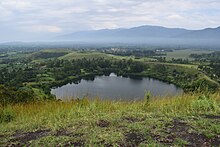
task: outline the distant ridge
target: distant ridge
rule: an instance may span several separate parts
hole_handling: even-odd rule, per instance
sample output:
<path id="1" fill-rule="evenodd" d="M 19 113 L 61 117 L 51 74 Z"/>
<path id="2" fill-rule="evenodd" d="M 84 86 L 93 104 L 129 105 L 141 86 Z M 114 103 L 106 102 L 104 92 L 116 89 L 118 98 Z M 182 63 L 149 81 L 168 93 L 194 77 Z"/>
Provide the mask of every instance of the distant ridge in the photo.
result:
<path id="1" fill-rule="evenodd" d="M 216 27 L 218 28 L 208 28 L 201 30 L 192 31 L 184 34 L 180 34 L 178 37 L 182 38 L 186 38 L 201 39 L 220 39 L 220 27 Z"/>
<path id="2" fill-rule="evenodd" d="M 84 31 L 72 33 L 56 37 L 56 39 L 67 40 L 95 40 L 99 39 L 103 40 L 120 39 L 130 39 L 134 38 L 138 39 L 161 38 L 168 39 L 166 38 L 186 39 L 220 39 L 220 27 L 214 28 L 208 28 L 200 30 L 189 30 L 182 28 L 168 28 L 160 26 L 155 26 L 145 25 L 143 26 L 136 27 L 125 29 L 121 28 L 117 29 L 106 29 L 98 30 Z"/>

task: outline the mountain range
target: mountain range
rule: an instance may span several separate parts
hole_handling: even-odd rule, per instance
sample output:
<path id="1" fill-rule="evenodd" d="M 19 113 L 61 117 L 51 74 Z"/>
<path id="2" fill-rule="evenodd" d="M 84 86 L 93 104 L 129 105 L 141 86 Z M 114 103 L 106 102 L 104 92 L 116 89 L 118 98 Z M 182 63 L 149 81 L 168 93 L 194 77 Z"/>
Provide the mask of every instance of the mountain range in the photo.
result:
<path id="1" fill-rule="evenodd" d="M 144 45 L 150 47 L 161 47 L 184 48 L 202 48 L 206 49 L 209 48 L 216 49 L 220 49 L 220 27 L 214 28 L 207 28 L 199 30 L 190 30 L 182 28 L 168 28 L 160 26 L 155 26 L 146 25 L 142 26 L 130 28 L 106 29 L 99 30 L 83 31 L 72 33 L 67 34 L 55 37 L 53 40 L 58 41 L 73 41 L 94 44 L 107 44 L 111 45 L 116 43 L 119 44 L 125 44 Z"/>
<path id="2" fill-rule="evenodd" d="M 162 39 L 162 38 L 166 39 L 170 38 L 171 39 L 212 39 L 217 40 L 215 39 L 220 39 L 220 27 L 214 28 L 208 28 L 200 30 L 189 30 L 181 28 L 168 28 L 160 26 L 156 26 L 144 25 L 146 26 L 142 26 L 125 29 L 120 28 L 118 29 L 104 29 L 100 30 L 82 31 L 68 34 L 56 37 L 56 39 L 65 40 L 75 40 L 79 41 L 90 40 L 104 40 L 108 41 L 113 40 L 114 41 L 120 40 L 141 39 L 141 40 L 146 39 L 158 39 L 158 38 Z"/>

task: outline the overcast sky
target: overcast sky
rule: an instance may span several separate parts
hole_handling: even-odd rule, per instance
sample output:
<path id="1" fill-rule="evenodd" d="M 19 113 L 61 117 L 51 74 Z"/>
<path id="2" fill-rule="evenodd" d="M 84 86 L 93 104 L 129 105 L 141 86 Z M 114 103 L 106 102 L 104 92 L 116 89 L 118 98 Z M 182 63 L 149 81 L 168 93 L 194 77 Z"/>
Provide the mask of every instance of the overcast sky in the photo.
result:
<path id="1" fill-rule="evenodd" d="M 126 28 L 144 25 L 156 25 L 170 27 L 178 27 L 190 29 L 200 29 L 208 27 L 215 27 L 220 26 L 220 0 L 0 0 L 0 41 L 14 41 L 19 40 L 42 39 L 61 34 L 68 34 L 77 31 L 110 28 Z"/>

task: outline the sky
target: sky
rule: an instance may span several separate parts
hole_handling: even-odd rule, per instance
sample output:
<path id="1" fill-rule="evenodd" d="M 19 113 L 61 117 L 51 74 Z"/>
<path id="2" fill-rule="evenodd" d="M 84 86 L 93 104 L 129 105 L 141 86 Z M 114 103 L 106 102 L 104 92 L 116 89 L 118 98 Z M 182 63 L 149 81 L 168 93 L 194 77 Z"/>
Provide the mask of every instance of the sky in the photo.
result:
<path id="1" fill-rule="evenodd" d="M 144 25 L 152 25 L 163 26 L 173 28 L 201 29 L 211 27 L 216 27 L 220 26 L 220 0 L 0 0 L 0 42 L 6 41 L 37 40 L 49 39 L 49 38 L 63 34 L 66 34 L 84 30 L 89 30 L 123 28 L 127 28 Z"/>

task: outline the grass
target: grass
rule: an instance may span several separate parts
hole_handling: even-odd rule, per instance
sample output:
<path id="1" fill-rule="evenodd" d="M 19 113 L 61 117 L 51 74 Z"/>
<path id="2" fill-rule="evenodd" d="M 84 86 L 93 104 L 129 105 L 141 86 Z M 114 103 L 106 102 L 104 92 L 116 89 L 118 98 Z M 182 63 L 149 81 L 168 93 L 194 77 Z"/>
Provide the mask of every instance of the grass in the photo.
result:
<path id="1" fill-rule="evenodd" d="M 0 68 L 8 67 L 7 66 L 7 64 L 0 64 Z"/>
<path id="2" fill-rule="evenodd" d="M 10 145 L 14 145 L 49 146 L 54 146 L 58 145 L 63 146 L 82 146 L 86 145 L 91 146 L 106 146 L 110 145 L 117 146 L 174 146 L 181 146 L 186 145 L 201 146 L 205 141 L 211 145 L 219 145 L 219 139 L 220 127 L 219 123 L 220 113 L 220 93 L 206 95 L 200 94 L 186 94 L 172 98 L 154 99 L 130 102 L 124 101 L 102 101 L 98 99 L 92 100 L 85 98 L 81 100 L 75 100 L 67 102 L 57 101 L 51 101 L 35 102 L 27 104 L 18 104 L 9 106 L 5 108 L 1 108 L 0 139 L 0 146 Z"/>
<path id="3" fill-rule="evenodd" d="M 169 63 L 157 62 L 153 62 L 147 61 L 144 63 L 151 64 L 155 64 L 156 66 L 156 64 L 160 65 L 164 65 L 178 67 L 190 69 L 195 70 L 196 69 L 197 71 L 198 65 L 190 64 L 183 64 Z"/>
<path id="4" fill-rule="evenodd" d="M 81 58 L 91 59 L 104 58 L 108 59 L 112 58 L 112 57 L 106 54 L 98 52 L 76 52 L 74 51 L 66 55 L 59 58 L 60 59 L 64 59 L 68 60 L 73 59 L 83 59 Z"/>
<path id="5" fill-rule="evenodd" d="M 186 49 L 184 50 L 175 50 L 172 52 L 168 52 L 166 56 L 167 61 L 168 60 L 172 60 L 172 58 L 177 59 L 181 59 L 179 58 L 186 59 L 193 60 L 191 59 L 194 59 L 189 57 L 191 53 L 192 54 L 204 54 L 202 53 L 207 54 L 212 52 L 214 51 L 204 50 L 196 50 L 190 49 Z"/>
<path id="6" fill-rule="evenodd" d="M 84 59 L 82 58 L 91 59 L 103 58 L 108 59 L 116 59 L 120 60 L 125 59 L 132 59 L 136 61 L 153 61 L 156 59 L 144 57 L 144 58 L 137 59 L 136 60 L 134 56 L 120 56 L 109 54 L 107 54 L 99 52 L 93 51 L 83 52 L 79 52 L 73 51 L 66 55 L 58 58 L 60 59 L 64 59 L 69 60 L 76 59 L 74 60 L 79 59 Z"/>

